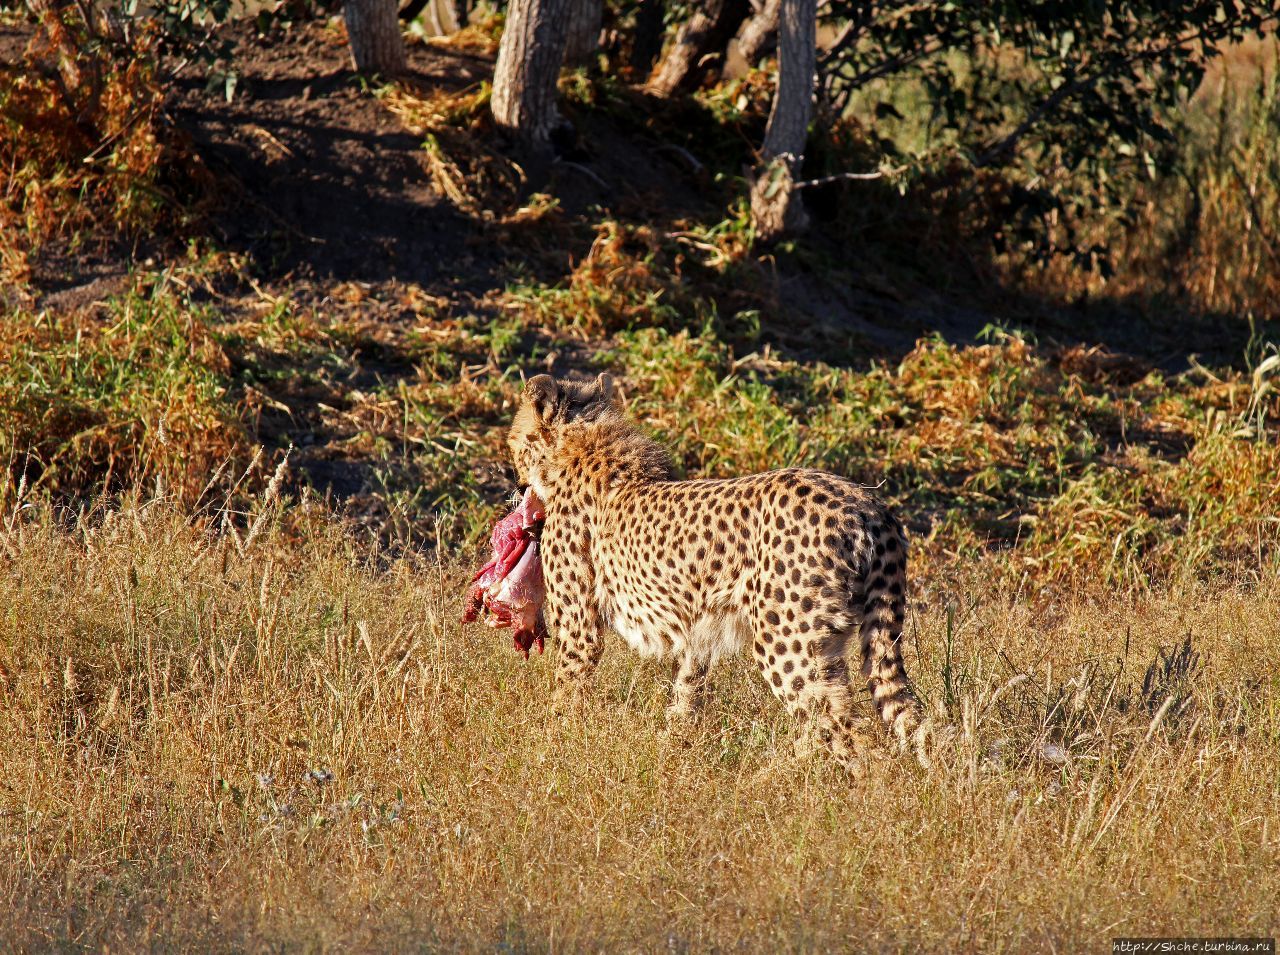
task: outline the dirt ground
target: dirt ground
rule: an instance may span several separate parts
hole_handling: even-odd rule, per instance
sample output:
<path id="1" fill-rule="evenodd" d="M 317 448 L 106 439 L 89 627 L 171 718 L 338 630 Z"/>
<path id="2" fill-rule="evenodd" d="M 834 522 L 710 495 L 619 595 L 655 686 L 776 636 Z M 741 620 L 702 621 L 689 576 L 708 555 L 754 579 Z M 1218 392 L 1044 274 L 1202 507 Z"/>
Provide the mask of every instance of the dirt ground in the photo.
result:
<path id="1" fill-rule="evenodd" d="M 430 321 L 499 315 L 503 291 L 515 280 L 561 283 L 590 248 L 595 224 L 612 215 L 664 229 L 686 220 L 714 222 L 725 216 L 723 194 L 643 121 L 569 109 L 578 136 L 564 161 L 553 165 L 546 188 L 560 205 L 563 228 L 530 244 L 497 235 L 487 223 L 456 208 L 433 185 L 422 144 L 352 70 L 343 32 L 337 20 L 316 19 L 262 36 L 247 22 L 228 27 L 238 79 L 232 99 L 196 67 L 179 70 L 171 83 L 165 111 L 213 176 L 217 192 L 199 226 L 214 246 L 244 263 L 244 274 L 219 288 L 211 303 L 230 321 L 281 298 L 322 313 L 339 310 L 358 331 L 342 375 L 320 386 L 281 374 L 272 384 L 257 437 L 269 446 L 298 448 L 292 463 L 319 489 L 341 498 L 369 498 L 370 468 L 348 446 L 357 429 L 320 407 L 344 408 L 348 394 L 412 379 L 417 370 L 406 338 L 424 322 L 422 301 L 432 302 Z M 861 263 L 857 251 L 833 246 L 818 230 L 806 240 L 838 268 L 828 275 L 766 250 L 757 261 L 771 297 L 793 317 L 785 347 L 805 359 L 831 360 L 819 347 L 806 352 L 806 337 L 823 328 L 864 344 L 866 358 L 893 361 L 928 333 L 967 342 L 994 321 L 1009 319 L 1033 330 L 1042 320 L 1057 334 L 1078 320 L 1068 308 L 1042 309 L 993 293 L 980 303 L 960 293 L 891 281 Z M 36 258 L 31 291 L 38 307 L 66 311 L 90 307 L 125 288 L 137 266 L 152 267 L 183 253 L 184 238 L 131 240 L 100 234 L 73 246 L 53 242 Z M 407 82 L 424 91 L 476 89 L 492 72 L 491 56 L 470 49 L 411 41 Z M 1222 342 L 1178 340 L 1170 351 L 1157 342 L 1118 342 L 1080 331 L 1117 349 L 1142 354 L 1142 365 L 1179 361 L 1190 351 L 1207 352 Z M 0 23 L 0 57 L 17 57 L 28 39 L 29 27 Z M 554 342 L 553 371 L 582 364 L 572 342 Z"/>
<path id="2" fill-rule="evenodd" d="M 297 26 L 284 43 L 240 31 L 234 63 L 241 77 L 233 100 L 208 93 L 200 79 L 181 81 L 175 91 L 173 116 L 192 136 L 205 160 L 236 194 L 219 214 L 213 228 L 227 246 L 250 252 L 267 279 L 298 284 L 348 281 L 442 287 L 482 292 L 498 263 L 490 248 L 474 242 L 475 228 L 435 191 L 423 164 L 420 139 L 405 131 L 395 116 L 361 88 L 361 81 L 351 71 L 343 34 L 321 22 Z M 411 81 L 426 87 L 463 88 L 491 72 L 491 63 L 472 54 L 415 44 L 411 48 Z"/>
<path id="3" fill-rule="evenodd" d="M 229 100 L 198 66 L 182 69 L 172 81 L 167 111 L 216 178 L 219 195 L 208 228 L 221 248 L 249 253 L 259 282 L 272 289 L 288 288 L 295 299 L 323 301 L 336 283 L 361 282 L 373 303 L 396 299 L 409 284 L 447 298 L 458 308 L 480 308 L 485 295 L 521 271 L 549 276 L 586 252 L 586 244 L 568 245 L 559 256 L 525 257 L 518 246 L 500 247 L 475 220 L 456 210 L 434 187 L 424 164 L 421 139 L 409 132 L 352 71 L 343 31 L 335 21 L 315 20 L 264 36 L 245 23 L 224 31 L 234 42 L 235 96 Z M 578 115 L 577 140 L 563 162 L 553 166 L 547 187 L 569 217 L 596 208 L 669 221 L 683 215 L 723 214 L 681 155 L 659 139 L 642 142 L 593 115 Z M 901 351 L 927 330 L 964 337 L 982 326 L 987 315 L 921 291 L 908 303 L 870 276 L 849 287 L 833 287 L 800 270 L 782 270 L 776 280 L 792 306 L 853 328 L 876 347 Z M 42 305 L 67 309 L 110 293 L 133 262 L 164 254 L 163 248 L 98 236 L 72 254 L 52 243 L 37 261 L 33 285 Z M 474 51 L 414 41 L 408 47 L 409 75 L 404 79 L 425 91 L 473 88 L 492 75 L 492 58 Z M 0 23 L 0 57 L 16 59 L 30 34 L 27 25 Z"/>
<path id="4" fill-rule="evenodd" d="M 344 407 L 347 394 L 415 376 L 405 337 L 423 322 L 421 302 L 430 300 L 434 319 L 497 315 L 503 290 L 520 277 L 555 284 L 586 254 L 594 237 L 593 222 L 616 213 L 662 226 L 685 218 L 713 221 L 725 214 L 715 191 L 690 170 L 683 155 L 656 138 L 637 142 L 634 128 L 621 129 L 595 114 L 577 114 L 577 140 L 544 185 L 559 205 L 565 227 L 533 244 L 501 241 L 487 223 L 456 208 L 433 185 L 422 144 L 353 71 L 339 21 L 319 19 L 261 35 L 248 22 L 227 27 L 237 79 L 233 98 L 199 66 L 176 69 L 165 111 L 210 172 L 216 191 L 198 228 L 211 237 L 212 245 L 246 263 L 242 281 L 221 281 L 213 304 L 230 322 L 280 297 L 321 312 L 344 311 L 344 319 L 360 330 L 343 377 L 320 386 L 283 376 L 274 382 L 256 436 L 269 445 L 296 447 L 293 465 L 317 488 L 340 498 L 369 498 L 369 466 L 346 448 L 355 430 L 317 407 Z M 81 237 L 75 246 L 53 241 L 35 258 L 31 291 L 38 307 L 69 312 L 89 308 L 126 288 L 137 266 L 153 267 L 183 253 L 183 237 L 133 239 L 103 234 Z M 902 303 L 869 289 L 836 289 L 798 270 L 777 275 L 775 292 L 822 323 L 836 321 L 886 352 L 903 351 L 940 316 L 922 311 L 916 321 L 904 324 Z M 406 82 L 424 93 L 475 89 L 492 74 L 492 56 L 469 49 L 410 41 Z M 0 55 L 18 57 L 30 36 L 28 26 L 0 25 Z M 573 343 L 557 342 L 553 368 L 562 371 L 582 362 Z M 969 335 L 986 319 L 975 312 L 960 331 Z"/>

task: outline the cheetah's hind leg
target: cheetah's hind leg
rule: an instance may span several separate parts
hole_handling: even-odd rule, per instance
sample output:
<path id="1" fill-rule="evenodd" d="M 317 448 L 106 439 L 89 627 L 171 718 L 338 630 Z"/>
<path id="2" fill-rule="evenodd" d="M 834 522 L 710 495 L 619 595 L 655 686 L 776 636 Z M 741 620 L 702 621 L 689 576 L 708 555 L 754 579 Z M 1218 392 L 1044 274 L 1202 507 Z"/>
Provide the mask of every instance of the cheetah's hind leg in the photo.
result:
<path id="1" fill-rule="evenodd" d="M 865 719 L 859 720 L 856 714 L 844 653 L 851 627 L 841 616 L 839 608 L 832 606 L 827 617 L 827 633 L 788 642 L 785 630 L 775 638 L 767 628 L 776 620 L 766 612 L 759 615 L 763 626 L 754 648 L 757 664 L 763 677 L 797 722 L 796 755 L 802 757 L 820 748 L 828 750 L 836 761 L 851 775 L 861 776 L 869 749 L 864 732 Z"/>
<path id="2" fill-rule="evenodd" d="M 691 723 L 697 716 L 705 704 L 709 689 L 710 660 L 704 656 L 686 650 L 676 660 L 673 669 L 672 697 L 666 712 L 667 726 L 671 728 Z"/>

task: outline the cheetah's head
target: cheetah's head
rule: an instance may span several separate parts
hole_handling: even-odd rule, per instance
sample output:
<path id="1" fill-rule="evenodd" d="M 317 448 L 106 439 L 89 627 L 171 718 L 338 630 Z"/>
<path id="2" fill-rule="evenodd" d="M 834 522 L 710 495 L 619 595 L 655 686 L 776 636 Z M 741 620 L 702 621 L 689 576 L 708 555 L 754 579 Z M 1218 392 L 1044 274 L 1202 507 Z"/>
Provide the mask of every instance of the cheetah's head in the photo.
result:
<path id="1" fill-rule="evenodd" d="M 542 374 L 529 379 L 521 396 L 508 439 L 520 483 L 531 487 L 542 500 L 547 500 L 547 485 L 554 454 L 560 446 L 564 431 L 569 426 L 597 421 L 608 416 L 616 410 L 613 380 L 608 374 L 601 374 L 592 382 L 558 380 L 549 375 Z"/>

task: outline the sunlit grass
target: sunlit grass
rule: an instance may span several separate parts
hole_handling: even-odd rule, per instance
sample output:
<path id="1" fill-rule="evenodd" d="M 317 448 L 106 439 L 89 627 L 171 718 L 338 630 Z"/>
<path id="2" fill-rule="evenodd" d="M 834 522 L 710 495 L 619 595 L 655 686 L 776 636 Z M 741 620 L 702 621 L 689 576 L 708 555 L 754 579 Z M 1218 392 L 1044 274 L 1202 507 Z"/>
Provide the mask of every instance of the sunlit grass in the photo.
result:
<path id="1" fill-rule="evenodd" d="M 706 209 L 594 207 L 570 215 L 551 194 L 523 195 L 522 171 L 492 139 L 486 85 L 434 96 L 390 86 L 377 95 L 423 142 L 428 175 L 485 239 L 511 254 L 507 277 L 478 301 L 441 290 L 330 284 L 321 307 L 258 282 L 252 260 L 215 252 L 140 270 L 104 301 L 67 311 L 33 306 L 28 257 L 54 236 L 74 244 L 96 228 L 150 231 L 180 206 L 166 184 L 181 150 L 155 133 L 159 92 L 141 64 L 108 77 L 100 151 L 74 131 L 49 77 L 0 67 L 0 308 L 0 455 L 10 472 L 0 496 L 0 949 L 645 951 L 910 949 L 1063 950 L 1121 935 L 1275 935 L 1280 785 L 1280 502 L 1276 344 L 1275 68 L 1229 75 L 1189 105 L 1174 178 L 1151 184 L 1145 217 L 1094 223 L 1125 266 L 1111 283 L 1058 262 L 1031 271 L 1017 253 L 976 273 L 1065 301 L 1084 293 L 1225 315 L 1256 333 L 1242 364 L 1174 375 L 1100 348 L 1051 346 L 1003 325 L 966 344 L 926 337 L 889 360 L 793 308 L 780 278 L 807 268 L 841 284 L 850 247 L 882 292 L 974 270 L 965 216 L 1006 185 L 993 173 L 952 209 L 945 196 L 887 180 L 844 195 L 823 243 L 757 250 L 738 190 L 745 142 L 758 142 L 771 87 L 764 72 L 665 107 L 582 70 L 564 78 L 565 108 L 680 156 Z M 462 564 L 513 486 L 502 438 L 524 375 L 551 367 L 614 371 L 631 414 L 672 449 L 686 477 L 728 476 L 787 465 L 827 467 L 876 488 L 910 523 L 915 555 L 906 660 L 943 739 L 930 773 L 884 753 L 854 782 L 824 759 L 796 760 L 790 723 L 744 660 L 724 665 L 705 725 L 685 739 L 663 734 L 667 671 L 613 646 L 582 712 L 551 718 L 549 660 L 520 661 L 501 634 L 457 625 Z M 358 522 L 321 507 L 255 439 L 287 440 L 304 425 L 330 458 L 357 462 L 367 476 Z M 874 142 L 852 123 L 810 147 L 818 171 L 870 168 Z M 397 294 L 403 323 L 380 323 L 364 310 L 369 294 Z M 453 43 L 492 52 L 492 20 Z"/>
<path id="2" fill-rule="evenodd" d="M 250 447 L 240 417 L 228 397 L 230 361 L 211 331 L 209 313 L 194 306 L 166 277 L 139 277 L 134 289 L 110 301 L 102 311 L 72 315 L 17 310 L 0 318 L 0 456 L 24 484 L 60 493 L 86 493 L 98 488 L 158 482 L 192 503 L 225 459 L 248 460 Z"/>
<path id="3" fill-rule="evenodd" d="M 560 720 L 549 715 L 549 662 L 522 662 L 499 633 L 456 625 L 461 571 L 427 561 L 368 566 L 316 508 L 268 506 L 262 532 L 247 547 L 194 530 L 181 513 L 158 501 L 96 511 L 70 526 L 37 507 L 6 518 L 0 609 L 1 812 L 0 917 L 10 947 L 418 947 L 476 950 L 768 948 L 802 952 L 849 945 L 1046 949 L 1116 934 L 1273 934 L 1280 849 L 1273 824 L 1279 791 L 1275 577 L 1084 601 L 984 583 L 980 567 L 920 587 L 912 606 L 907 663 L 954 736 L 928 775 L 885 752 L 856 783 L 825 761 L 792 757 L 790 723 L 743 660 L 720 668 L 716 702 L 692 740 L 662 734 L 666 671 L 613 645 L 585 710 Z M 1190 634 L 1199 659 L 1190 666 L 1147 670 Z"/>
<path id="4" fill-rule="evenodd" d="M 962 347 L 925 340 L 895 368 L 879 366 L 863 372 L 789 360 L 766 350 L 741 356 L 708 332 L 700 336 L 645 330 L 620 337 L 620 346 L 604 356 L 625 371 L 635 413 L 676 449 L 689 475 L 723 476 L 788 465 L 820 466 L 858 478 L 900 504 L 905 515 L 947 552 L 978 553 L 986 544 L 1016 545 L 1008 558 L 1010 572 L 1128 585 L 1275 560 L 1280 488 L 1266 476 L 1280 472 L 1276 444 L 1241 437 L 1239 425 L 1251 402 L 1246 380 L 1204 384 L 1170 381 L 1155 372 L 1142 373 L 1102 352 L 1035 350 L 1020 336 L 999 333 L 994 344 Z"/>

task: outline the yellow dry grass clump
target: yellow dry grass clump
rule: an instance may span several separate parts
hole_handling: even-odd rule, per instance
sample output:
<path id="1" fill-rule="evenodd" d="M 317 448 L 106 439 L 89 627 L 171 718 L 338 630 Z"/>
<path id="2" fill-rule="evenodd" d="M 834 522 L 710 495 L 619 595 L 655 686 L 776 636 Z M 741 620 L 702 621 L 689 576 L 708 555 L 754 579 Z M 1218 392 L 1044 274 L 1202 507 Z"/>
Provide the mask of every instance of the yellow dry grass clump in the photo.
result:
<path id="1" fill-rule="evenodd" d="M 876 759 L 855 782 L 821 759 L 796 760 L 789 722 L 742 660 L 719 669 L 717 697 L 699 731 L 685 740 L 662 733 L 665 669 L 613 647 L 582 711 L 557 720 L 548 713 L 550 661 L 521 662 L 501 634 L 457 626 L 461 572 L 404 557 L 376 566 L 357 556 L 327 515 L 305 501 L 286 508 L 270 500 L 254 508 L 243 533 L 212 536 L 164 501 L 130 502 L 67 519 L 38 507 L 11 509 L 0 522 L 0 918 L 4 947 L 22 952 L 55 949 L 581 951 L 805 951 L 921 948 L 1043 951 L 1105 946 L 1112 935 L 1275 935 L 1280 875 L 1280 719 L 1275 676 L 1280 669 L 1279 580 L 1272 575 L 1243 587 L 1224 581 L 1138 596 L 1115 592 L 1093 600 L 1003 589 L 974 565 L 915 593 L 907 638 L 909 664 L 930 707 L 952 731 L 930 773 L 895 758 Z"/>
<path id="2" fill-rule="evenodd" d="M 487 143 L 486 136 L 494 128 L 489 108 L 492 86 L 485 84 L 458 92 L 439 91 L 424 92 L 405 85 L 388 87 L 381 95 L 385 105 L 414 135 L 424 136 L 424 163 L 437 189 L 457 208 L 484 221 L 491 221 L 515 210 L 525 178 L 521 167 Z"/>

